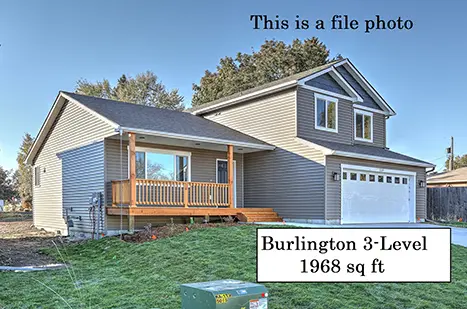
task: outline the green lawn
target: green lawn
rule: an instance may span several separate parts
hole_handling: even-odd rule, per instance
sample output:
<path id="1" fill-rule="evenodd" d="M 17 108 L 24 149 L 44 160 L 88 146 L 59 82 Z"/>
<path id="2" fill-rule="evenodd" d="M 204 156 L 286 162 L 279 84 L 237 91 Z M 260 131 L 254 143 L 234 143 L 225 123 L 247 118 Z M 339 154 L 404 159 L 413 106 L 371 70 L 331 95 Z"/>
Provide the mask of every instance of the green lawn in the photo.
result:
<path id="1" fill-rule="evenodd" d="M 180 308 L 179 284 L 188 282 L 205 281 L 229 278 L 255 282 L 256 271 L 255 250 L 255 226 L 237 226 L 195 230 L 170 238 L 139 244 L 122 242 L 114 238 L 69 246 L 62 252 L 69 263 L 73 265 L 73 274 L 76 280 L 71 280 L 67 270 L 27 273 L 0 273 L 0 308 Z M 266 284 L 270 292 L 270 309 L 289 309 L 324 308 L 329 309 L 380 308 L 467 308 L 467 248 L 453 245 L 452 250 L 453 265 L 452 272 L 452 283 L 438 284 L 308 284 Z M 41 284 L 42 283 L 52 289 L 69 303 L 70 307 L 50 290 Z"/>
<path id="2" fill-rule="evenodd" d="M 450 222 L 436 222 L 436 224 L 443 225 L 443 226 L 447 226 L 463 228 L 467 228 L 467 222 L 461 222 L 454 221 Z"/>

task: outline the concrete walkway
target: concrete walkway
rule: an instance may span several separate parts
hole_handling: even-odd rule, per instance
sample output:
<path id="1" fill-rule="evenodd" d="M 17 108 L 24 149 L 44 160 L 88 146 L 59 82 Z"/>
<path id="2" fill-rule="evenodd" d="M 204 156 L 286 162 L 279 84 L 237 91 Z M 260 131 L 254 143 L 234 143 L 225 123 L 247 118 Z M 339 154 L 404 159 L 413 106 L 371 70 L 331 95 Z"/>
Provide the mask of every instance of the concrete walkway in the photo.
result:
<path id="1" fill-rule="evenodd" d="M 350 228 L 395 228 L 393 227 L 402 228 L 445 228 L 449 226 L 443 226 L 425 223 L 413 223 L 411 224 L 407 223 L 395 224 L 397 223 L 389 224 L 357 224 L 335 225 L 322 225 L 316 224 L 300 223 L 286 222 L 285 225 L 300 227 L 313 228 L 343 228 L 341 227 Z M 467 228 L 449 227 L 451 229 L 452 241 L 453 244 L 459 245 L 467 247 Z M 284 225 L 284 223 L 262 223 L 260 224 L 277 225 Z"/>

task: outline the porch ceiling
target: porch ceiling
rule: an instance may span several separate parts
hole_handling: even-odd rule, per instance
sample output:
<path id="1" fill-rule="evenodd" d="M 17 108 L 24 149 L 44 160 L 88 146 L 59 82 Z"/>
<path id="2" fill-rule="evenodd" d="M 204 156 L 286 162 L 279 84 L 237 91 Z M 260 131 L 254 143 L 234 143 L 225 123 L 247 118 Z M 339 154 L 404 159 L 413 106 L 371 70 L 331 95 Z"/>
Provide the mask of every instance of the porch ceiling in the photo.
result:
<path id="1" fill-rule="evenodd" d="M 227 151 L 227 144 L 222 144 L 210 142 L 202 141 L 197 141 L 188 139 L 174 138 L 163 137 L 159 136 L 155 136 L 147 134 L 136 134 L 136 143 L 146 143 L 164 145 L 179 147 L 202 149 L 217 151 L 221 151 L 223 152 Z M 251 147 L 239 146 L 234 146 L 234 153 L 249 153 L 263 151 L 266 149 L 260 149 Z M 128 142 L 128 135 L 123 133 L 122 137 L 122 141 Z M 114 135 L 116 136 L 109 137 L 109 139 L 120 140 L 120 135 Z"/>

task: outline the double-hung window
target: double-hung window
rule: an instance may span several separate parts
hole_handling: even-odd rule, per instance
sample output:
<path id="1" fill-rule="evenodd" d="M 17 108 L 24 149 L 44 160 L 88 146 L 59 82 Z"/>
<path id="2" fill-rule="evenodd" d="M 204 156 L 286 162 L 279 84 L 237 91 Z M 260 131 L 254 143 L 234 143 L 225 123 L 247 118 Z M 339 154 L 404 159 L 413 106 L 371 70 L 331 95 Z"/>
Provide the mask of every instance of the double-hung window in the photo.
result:
<path id="1" fill-rule="evenodd" d="M 187 152 L 183 152 L 160 149 L 142 148 L 136 147 L 136 178 L 144 179 L 165 180 L 186 181 L 190 181 L 191 177 L 190 173 L 191 169 L 190 162 L 191 153 Z"/>
<path id="2" fill-rule="evenodd" d="M 326 96 L 319 94 L 315 94 L 315 128 L 321 130 L 338 133 L 338 99 L 332 97 Z"/>
<path id="3" fill-rule="evenodd" d="M 369 142 L 373 142 L 373 114 L 370 112 L 359 110 L 354 110 L 354 124 L 355 140 Z"/>

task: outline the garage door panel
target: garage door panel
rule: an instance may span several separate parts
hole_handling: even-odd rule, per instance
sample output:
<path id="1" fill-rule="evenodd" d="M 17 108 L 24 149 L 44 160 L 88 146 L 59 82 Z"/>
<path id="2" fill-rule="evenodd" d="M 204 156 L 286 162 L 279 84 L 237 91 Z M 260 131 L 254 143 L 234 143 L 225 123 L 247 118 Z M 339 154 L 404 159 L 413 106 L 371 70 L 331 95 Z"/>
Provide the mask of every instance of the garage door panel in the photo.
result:
<path id="1" fill-rule="evenodd" d="M 342 223 L 371 223 L 394 222 L 412 222 L 413 212 L 410 197 L 410 176 L 406 176 L 384 173 L 374 173 L 362 171 L 344 169 L 342 180 Z"/>

